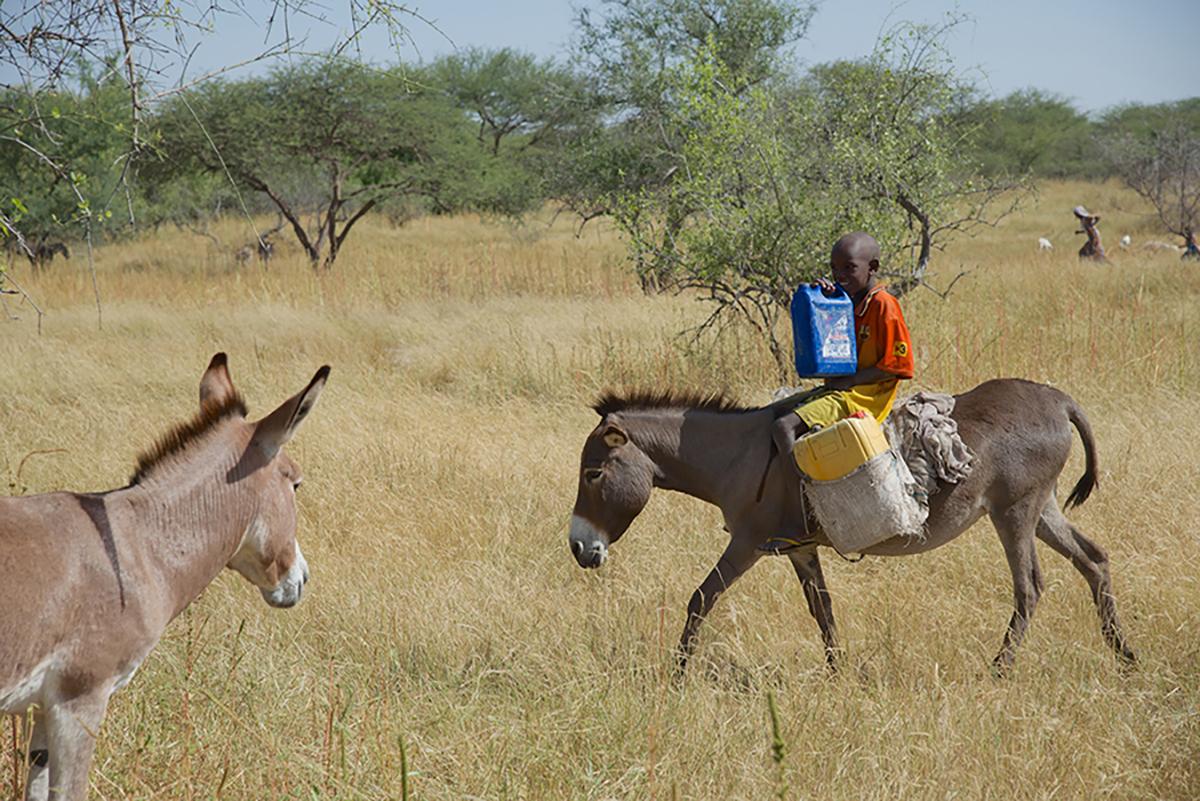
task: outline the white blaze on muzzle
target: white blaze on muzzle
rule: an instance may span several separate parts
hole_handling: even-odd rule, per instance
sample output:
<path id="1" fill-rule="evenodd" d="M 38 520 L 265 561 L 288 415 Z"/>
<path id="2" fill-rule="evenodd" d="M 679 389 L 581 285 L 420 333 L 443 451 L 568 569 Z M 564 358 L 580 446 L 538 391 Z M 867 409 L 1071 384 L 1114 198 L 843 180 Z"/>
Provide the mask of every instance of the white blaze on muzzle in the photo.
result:
<path id="1" fill-rule="evenodd" d="M 572 515 L 569 531 L 569 541 L 572 553 L 581 567 L 594 568 L 601 566 L 606 559 L 609 539 L 607 534 L 594 526 L 591 522 L 577 515 Z"/>
<path id="2" fill-rule="evenodd" d="M 260 590 L 267 603 L 273 607 L 290 607 L 299 602 L 305 584 L 309 578 L 309 569 L 297 542 L 295 548 L 295 558 L 291 566 L 278 585 L 274 588 Z"/>

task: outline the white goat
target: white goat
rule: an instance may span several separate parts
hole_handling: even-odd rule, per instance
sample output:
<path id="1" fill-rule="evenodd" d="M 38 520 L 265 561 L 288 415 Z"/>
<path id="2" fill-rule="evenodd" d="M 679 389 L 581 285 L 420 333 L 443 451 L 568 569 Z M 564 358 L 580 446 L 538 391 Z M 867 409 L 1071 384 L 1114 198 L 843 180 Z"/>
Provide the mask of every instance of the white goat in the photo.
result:
<path id="1" fill-rule="evenodd" d="M 1039 237 L 1038 242 L 1038 246 L 1039 250 L 1044 251 L 1048 251 L 1053 249 L 1053 246 L 1050 240 L 1044 237 Z"/>

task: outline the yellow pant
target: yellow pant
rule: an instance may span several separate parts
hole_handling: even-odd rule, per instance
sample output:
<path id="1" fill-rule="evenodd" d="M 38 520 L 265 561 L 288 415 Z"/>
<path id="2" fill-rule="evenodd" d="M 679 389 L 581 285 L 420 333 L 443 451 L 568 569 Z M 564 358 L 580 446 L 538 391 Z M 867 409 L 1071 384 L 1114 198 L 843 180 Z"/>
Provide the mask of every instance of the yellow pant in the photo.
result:
<path id="1" fill-rule="evenodd" d="M 794 411 L 810 429 L 818 427 L 826 427 L 859 411 L 863 411 L 873 416 L 881 423 L 885 420 L 893 405 L 897 392 L 899 379 L 891 379 L 881 382 L 854 386 L 848 390 L 834 390 L 820 396 L 798 407 Z"/>

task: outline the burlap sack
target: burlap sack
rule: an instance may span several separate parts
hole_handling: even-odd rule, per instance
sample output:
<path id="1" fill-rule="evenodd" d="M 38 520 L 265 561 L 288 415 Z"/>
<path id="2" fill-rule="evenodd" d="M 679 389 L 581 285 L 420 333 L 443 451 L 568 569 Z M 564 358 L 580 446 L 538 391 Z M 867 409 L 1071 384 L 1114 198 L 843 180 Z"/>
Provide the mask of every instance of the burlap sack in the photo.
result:
<path id="1" fill-rule="evenodd" d="M 876 456 L 843 478 L 830 481 L 807 480 L 805 486 L 816 518 L 836 549 L 842 553 L 857 552 L 895 536 L 923 539 L 928 509 L 913 497 L 918 488 L 905 462 L 891 449 Z"/>

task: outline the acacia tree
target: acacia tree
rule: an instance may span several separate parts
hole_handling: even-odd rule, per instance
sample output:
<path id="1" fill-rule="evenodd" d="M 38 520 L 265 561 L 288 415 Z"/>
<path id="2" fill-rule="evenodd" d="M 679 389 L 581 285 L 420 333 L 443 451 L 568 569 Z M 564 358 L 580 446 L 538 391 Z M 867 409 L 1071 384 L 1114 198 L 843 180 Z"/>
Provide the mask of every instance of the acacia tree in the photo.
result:
<path id="1" fill-rule="evenodd" d="M 697 334 L 737 320 L 752 325 L 763 338 L 775 360 L 781 381 L 790 375 L 789 340 L 778 332 L 796 285 L 826 271 L 829 245 L 848 230 L 867 230 L 877 237 L 898 279 L 891 285 L 898 294 L 922 282 L 932 253 L 948 235 L 994 220 L 987 212 L 1003 188 L 974 182 L 966 155 L 970 131 L 961 127 L 958 105 L 967 92 L 936 46 L 945 30 L 909 26 L 882 41 L 872 56 L 860 62 L 843 62 L 815 69 L 806 80 L 784 91 L 766 85 L 739 92 L 714 50 L 703 52 L 676 72 L 675 83 L 681 103 L 668 122 L 682 137 L 670 184 L 625 192 L 614 218 L 628 237 L 636 261 L 677 287 L 699 289 L 715 307 Z M 670 232 L 670 218 L 682 208 L 687 218 Z"/>
<path id="2" fill-rule="evenodd" d="M 493 163 L 473 136 L 470 122 L 441 94 L 419 87 L 408 72 L 378 70 L 349 61 L 314 61 L 275 72 L 266 78 L 236 82 L 216 81 L 167 105 L 157 122 L 164 158 L 147 170 L 147 175 L 184 178 L 198 172 L 226 177 L 240 188 L 261 194 L 280 212 L 314 266 L 332 267 L 350 231 L 371 209 L 417 198 L 437 212 L 468 208 L 502 211 L 520 210 L 530 199 L 512 190 L 503 163 Z"/>
<path id="3" fill-rule="evenodd" d="M 509 189 L 523 188 L 529 196 L 528 205 L 544 201 L 547 193 L 564 184 L 563 144 L 576 138 L 580 132 L 596 129 L 601 112 L 587 78 L 550 58 L 541 62 L 530 55 L 506 48 L 497 50 L 472 48 L 437 60 L 428 70 L 431 84 L 447 95 L 477 125 L 477 138 L 488 150 L 498 166 L 514 175 Z"/>
<path id="4" fill-rule="evenodd" d="M 1182 238 L 1192 254 L 1196 246 L 1195 233 L 1200 224 L 1200 131 L 1195 112 L 1200 109 L 1200 101 L 1186 101 L 1156 111 L 1153 127 L 1140 130 L 1127 128 L 1124 132 L 1109 134 L 1104 143 L 1110 161 L 1126 184 L 1154 207 L 1159 220 L 1168 231 Z"/>

